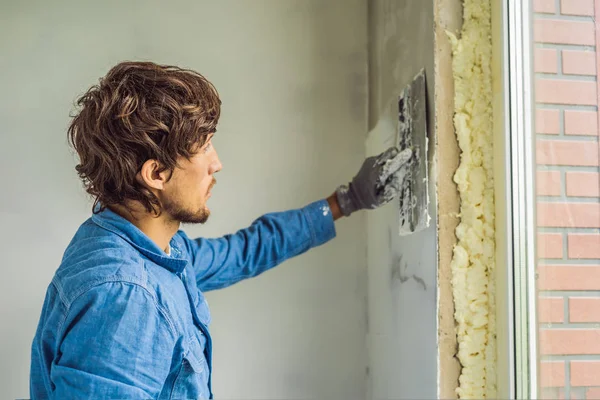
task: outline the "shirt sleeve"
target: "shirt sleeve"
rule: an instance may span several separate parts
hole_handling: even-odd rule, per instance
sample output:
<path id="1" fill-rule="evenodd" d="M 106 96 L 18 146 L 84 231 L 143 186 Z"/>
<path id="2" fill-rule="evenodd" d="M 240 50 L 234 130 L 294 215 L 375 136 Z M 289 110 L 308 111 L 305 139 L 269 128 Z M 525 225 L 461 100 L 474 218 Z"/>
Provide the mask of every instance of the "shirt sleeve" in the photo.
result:
<path id="1" fill-rule="evenodd" d="M 181 232 L 191 257 L 196 276 L 197 285 L 201 291 L 208 291 L 226 287 L 246 278 L 254 277 L 292 257 L 299 255 L 334 238 L 336 234 L 335 227 L 329 206 L 326 200 L 320 200 L 300 209 L 267 214 L 254 221 L 250 227 L 218 239 L 190 239 Z"/>
<path id="2" fill-rule="evenodd" d="M 169 372 L 175 343 L 174 329 L 151 295 L 142 286 L 121 282 L 110 282 L 94 287 L 83 294 L 72 304 L 63 325 L 58 360 L 51 366 L 51 379 L 54 389 L 54 399 L 75 399 L 92 398 L 96 399 L 131 398 L 141 399 L 156 398 L 160 393 Z"/>

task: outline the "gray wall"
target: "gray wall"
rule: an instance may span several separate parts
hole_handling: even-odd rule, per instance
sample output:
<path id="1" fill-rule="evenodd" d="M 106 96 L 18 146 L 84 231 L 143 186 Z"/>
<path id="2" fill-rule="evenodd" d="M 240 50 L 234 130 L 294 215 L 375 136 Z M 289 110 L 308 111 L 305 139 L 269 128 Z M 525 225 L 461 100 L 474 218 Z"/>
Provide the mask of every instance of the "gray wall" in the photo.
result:
<path id="1" fill-rule="evenodd" d="M 369 125 L 371 129 L 367 149 L 367 153 L 375 153 L 393 143 L 397 126 L 397 98 L 402 89 L 424 67 L 426 72 L 428 101 L 429 169 L 429 185 L 431 226 L 426 230 L 404 237 L 398 236 L 398 202 L 368 214 L 368 330 L 367 339 L 369 360 L 368 399 L 437 398 L 437 283 L 437 214 L 435 153 L 434 84 L 434 20 L 433 1 L 401 0 L 369 0 Z"/>
<path id="2" fill-rule="evenodd" d="M 0 122 L 0 167 L 4 174 L 0 199 L 0 238 L 4 276 L 0 281 L 0 398 L 27 397 L 30 347 L 46 288 L 75 229 L 90 214 L 90 205 L 74 172 L 75 160 L 67 145 L 65 132 L 74 99 L 118 61 L 129 59 L 151 60 L 197 69 L 215 83 L 223 98 L 223 115 L 216 142 L 224 167 L 210 204 L 214 214 L 206 225 L 186 228 L 191 235 L 217 236 L 245 226 L 262 213 L 300 206 L 330 194 L 337 185 L 350 179 L 363 161 L 366 120 L 367 7 L 365 0 L 290 0 L 81 2 L 76 0 L 11 2 L 0 2 Z M 366 270 L 365 217 L 362 213 L 337 223 L 339 238 L 260 277 L 208 295 L 214 319 L 212 329 L 215 339 L 215 394 L 221 398 L 308 398 L 357 399 L 365 397 Z M 403 324 L 415 324 L 414 316 L 400 314 Z M 410 65 L 429 65 L 431 61 L 417 58 Z M 408 332 L 425 327 L 425 317 Z M 424 238 L 430 248 L 433 237 Z M 421 341 L 411 346 L 416 351 Z"/>

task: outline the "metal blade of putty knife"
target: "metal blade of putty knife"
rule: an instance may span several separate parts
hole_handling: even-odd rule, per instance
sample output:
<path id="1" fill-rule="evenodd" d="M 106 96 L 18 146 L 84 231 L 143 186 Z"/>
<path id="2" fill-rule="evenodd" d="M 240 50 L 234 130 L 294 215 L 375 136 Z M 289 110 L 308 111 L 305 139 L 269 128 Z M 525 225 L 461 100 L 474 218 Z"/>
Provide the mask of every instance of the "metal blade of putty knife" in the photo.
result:
<path id="1" fill-rule="evenodd" d="M 398 101 L 399 112 L 398 117 L 398 145 L 399 149 L 411 148 L 413 152 L 413 157 L 410 162 L 410 167 L 399 196 L 399 235 L 407 235 L 429 227 L 430 217 L 428 211 L 429 201 L 428 184 L 428 165 L 427 106 L 425 76 L 425 72 L 423 68 L 400 95 Z"/>

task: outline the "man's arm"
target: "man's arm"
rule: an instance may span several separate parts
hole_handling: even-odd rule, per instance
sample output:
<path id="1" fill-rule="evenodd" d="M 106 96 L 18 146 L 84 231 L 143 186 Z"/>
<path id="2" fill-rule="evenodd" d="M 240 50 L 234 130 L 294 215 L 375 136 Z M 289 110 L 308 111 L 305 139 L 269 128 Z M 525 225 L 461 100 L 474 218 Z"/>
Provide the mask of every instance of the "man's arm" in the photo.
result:
<path id="1" fill-rule="evenodd" d="M 402 186 L 412 158 L 412 152 L 409 148 L 402 151 L 396 148 L 391 148 L 379 155 L 367 158 L 358 173 L 349 184 L 341 186 L 328 198 L 312 204 L 302 209 L 265 215 L 254 222 L 250 227 L 218 239 L 188 239 L 184 232 L 180 232 L 192 257 L 197 286 L 203 291 L 207 291 L 226 287 L 244 279 L 256 276 L 288 259 L 326 242 L 336 236 L 333 222 L 343 216 L 348 216 L 358 210 L 376 208 L 392 200 L 398 193 Z"/>
<path id="2" fill-rule="evenodd" d="M 212 239 L 199 238 L 190 240 L 181 230 L 179 233 L 186 245 L 188 252 L 191 256 L 196 278 L 197 285 L 203 292 L 227 287 L 241 280 L 256 276 L 272 268 L 290 258 L 301 254 L 314 247 L 321 245 L 335 237 L 334 216 L 327 200 L 320 200 L 300 209 L 266 214 L 254 221 L 250 227 L 220 238 Z"/>
<path id="3" fill-rule="evenodd" d="M 63 326 L 62 339 L 59 346 L 59 356 L 51 369 L 51 378 L 54 388 L 53 398 L 62 399 L 156 398 L 160 393 L 170 369 L 175 341 L 174 330 L 149 293 L 138 285 L 121 282 L 110 282 L 94 287 L 80 296 L 70 308 Z"/>

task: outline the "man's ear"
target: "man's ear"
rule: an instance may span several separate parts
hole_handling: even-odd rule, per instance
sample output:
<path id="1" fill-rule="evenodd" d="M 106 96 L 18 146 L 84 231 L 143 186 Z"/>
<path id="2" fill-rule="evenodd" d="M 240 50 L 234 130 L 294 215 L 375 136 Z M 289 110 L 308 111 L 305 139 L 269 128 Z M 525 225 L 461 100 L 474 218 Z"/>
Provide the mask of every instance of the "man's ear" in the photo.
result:
<path id="1" fill-rule="evenodd" d="M 162 165 L 158 161 L 154 159 L 150 159 L 143 164 L 141 169 L 137 176 L 137 178 L 142 184 L 146 186 L 150 189 L 163 190 L 165 184 L 169 177 L 169 170 L 164 170 L 160 172 Z"/>

